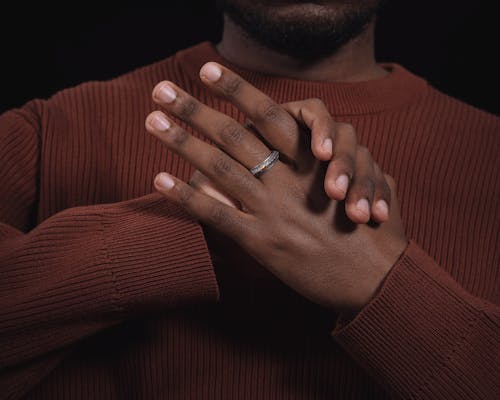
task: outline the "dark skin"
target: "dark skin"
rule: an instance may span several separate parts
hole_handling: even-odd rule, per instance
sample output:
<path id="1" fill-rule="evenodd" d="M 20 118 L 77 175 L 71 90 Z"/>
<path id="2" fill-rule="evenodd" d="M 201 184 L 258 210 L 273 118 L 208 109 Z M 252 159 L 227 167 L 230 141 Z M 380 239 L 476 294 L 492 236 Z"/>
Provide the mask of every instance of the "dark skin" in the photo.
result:
<path id="1" fill-rule="evenodd" d="M 355 130 L 351 125 L 334 122 L 321 100 L 311 99 L 279 105 L 231 71 L 214 63 L 207 63 L 200 72 L 201 81 L 212 90 L 237 106 L 254 124 L 253 129 L 247 129 L 228 117 L 202 104 L 171 82 L 160 82 L 153 91 L 153 98 L 166 112 L 153 112 L 146 120 L 146 128 L 172 150 L 186 159 L 198 169 L 189 185 L 165 173 L 159 174 L 155 180 L 156 189 L 202 223 L 235 240 L 250 255 L 285 283 L 310 300 L 343 313 L 352 314 L 357 312 L 371 300 L 407 244 L 398 208 L 394 180 L 382 172 L 366 148 L 357 144 Z M 373 54 L 373 22 L 359 35 L 329 57 L 314 61 L 298 60 L 266 48 L 245 35 L 236 24 L 226 20 L 223 38 L 218 47 L 219 52 L 232 63 L 261 72 L 300 79 L 362 81 L 384 77 L 388 72 L 376 64 Z M 259 178 L 255 178 L 248 170 L 269 155 L 271 149 L 255 136 L 254 129 L 272 146 L 283 155 L 282 160 Z M 212 146 L 190 135 L 169 119 L 165 113 L 178 117 L 213 141 L 217 146 Z M 283 1 L 290 18 L 300 16 L 302 4 L 289 6 Z M 311 146 L 304 144 L 304 128 L 311 134 Z M 320 7 L 330 7 L 333 13 L 340 2 L 332 1 Z M 314 4 L 308 3 L 303 7 L 314 7 L 308 11 L 315 11 Z M 360 225 L 348 224 L 349 220 Z"/>
<path id="2" fill-rule="evenodd" d="M 372 20 L 362 32 L 329 56 L 314 60 L 309 59 L 303 60 L 269 49 L 256 41 L 226 15 L 224 19 L 224 27 L 222 39 L 217 45 L 217 50 L 222 56 L 233 64 L 240 66 L 246 69 L 272 75 L 304 80 L 353 82 L 360 81 L 366 81 L 381 78 L 389 74 L 386 70 L 376 63 L 374 45 L 375 20 Z M 269 9 L 275 20 L 288 24 L 301 20 L 306 12 L 312 15 L 307 22 L 313 24 L 317 23 L 314 18 L 315 13 L 331 12 L 333 18 L 338 9 L 342 9 L 341 3 L 370 3 L 374 1 L 366 0 L 343 1 L 339 0 L 323 1 L 321 6 L 310 3 L 293 1 L 289 6 L 287 1 L 281 1 L 279 6 L 266 6 L 278 2 L 270 0 L 233 0 L 229 2 L 241 3 L 251 8 L 253 3 L 262 3 L 254 6 L 264 10 Z"/>
<path id="3" fill-rule="evenodd" d="M 285 283 L 313 302 L 340 312 L 355 313 L 370 301 L 407 244 L 395 196 L 394 183 L 388 175 L 378 182 L 388 182 L 392 190 L 384 191 L 385 195 L 392 193 L 390 213 L 386 222 L 375 227 L 368 225 L 358 225 L 346 230 L 346 225 L 337 221 L 342 218 L 343 204 L 328 197 L 324 189 L 324 163 L 316 159 L 306 146 L 297 146 L 303 135 L 297 120 L 282 107 L 228 69 L 210 62 L 201 69 L 201 79 L 207 86 L 233 103 L 253 121 L 257 130 L 274 148 L 285 154 L 288 162 L 280 162 L 258 179 L 247 170 L 269 155 L 270 149 L 251 132 L 230 118 L 202 104 L 171 82 L 161 82 L 153 92 L 153 97 L 169 114 L 177 116 L 215 142 L 220 148 L 200 140 L 189 134 L 160 111 L 153 112 L 146 120 L 146 128 L 172 150 L 190 162 L 219 189 L 237 201 L 241 208 L 235 208 L 212 197 L 199 188 L 196 180 L 189 185 L 165 173 L 159 174 L 155 181 L 156 189 L 201 222 L 234 239 L 249 254 Z M 368 195 L 376 166 L 366 148 L 356 146 L 356 177 L 353 186 L 361 197 Z M 215 81 L 210 81 L 214 67 L 220 68 L 221 76 Z M 296 107 L 319 104 L 317 100 L 292 105 Z M 166 85 L 176 96 L 164 97 Z"/>

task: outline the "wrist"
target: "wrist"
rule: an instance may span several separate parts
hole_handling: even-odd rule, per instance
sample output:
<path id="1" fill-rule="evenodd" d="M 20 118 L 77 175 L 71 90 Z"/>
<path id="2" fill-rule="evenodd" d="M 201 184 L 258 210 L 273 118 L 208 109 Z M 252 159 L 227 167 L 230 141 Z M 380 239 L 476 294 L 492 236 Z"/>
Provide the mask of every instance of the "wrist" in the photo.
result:
<path id="1" fill-rule="evenodd" d="M 382 251 L 378 252 L 378 257 L 371 257 L 371 261 L 367 268 L 370 273 L 363 277 L 363 283 L 359 286 L 364 288 L 363 294 L 357 307 L 353 307 L 352 309 L 343 311 L 341 314 L 345 319 L 351 319 L 356 315 L 377 296 L 390 272 L 404 253 L 404 252 L 408 245 L 408 242 L 405 237 L 403 240 L 388 242 Z"/>

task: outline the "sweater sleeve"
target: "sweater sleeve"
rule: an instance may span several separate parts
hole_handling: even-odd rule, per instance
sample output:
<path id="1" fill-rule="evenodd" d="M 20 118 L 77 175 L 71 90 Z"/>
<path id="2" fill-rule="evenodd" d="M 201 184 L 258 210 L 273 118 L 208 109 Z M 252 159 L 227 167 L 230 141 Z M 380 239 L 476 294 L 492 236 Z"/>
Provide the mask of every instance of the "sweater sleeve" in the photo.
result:
<path id="1" fill-rule="evenodd" d="M 75 342 L 140 312 L 175 307 L 191 303 L 217 301 L 218 289 L 208 249 L 200 226 L 194 222 L 177 206 L 156 194 L 120 203 L 67 209 L 49 218 L 35 227 L 32 223 L 36 210 L 39 139 L 36 126 L 24 110 L 9 111 L 0 117 L 0 300 L 0 382 L 3 389 L 25 385 L 19 380 L 36 381 L 37 371 L 46 374 L 46 368 L 59 358 L 62 350 Z"/>
<path id="2" fill-rule="evenodd" d="M 498 367 L 500 358 L 500 311 L 499 307 L 469 294 L 429 256 L 414 241 L 410 243 L 403 255 L 393 268 L 377 296 L 352 320 L 337 326 L 333 333 L 334 338 L 359 364 L 395 398 L 410 399 L 487 399 L 500 398 L 500 379 Z"/>

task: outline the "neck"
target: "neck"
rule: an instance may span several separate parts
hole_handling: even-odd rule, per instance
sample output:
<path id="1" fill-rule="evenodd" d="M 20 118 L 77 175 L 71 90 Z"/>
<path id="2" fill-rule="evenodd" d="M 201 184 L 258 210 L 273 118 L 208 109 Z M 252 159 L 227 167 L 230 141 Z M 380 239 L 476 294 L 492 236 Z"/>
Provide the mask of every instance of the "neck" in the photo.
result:
<path id="1" fill-rule="evenodd" d="M 300 60 L 277 52 L 263 46 L 247 35 L 245 31 L 232 21 L 229 17 L 225 16 L 222 39 L 217 45 L 217 49 L 220 55 L 230 62 L 243 68 L 266 74 L 304 80 L 351 82 L 367 81 L 380 78 L 387 75 L 387 71 L 376 63 L 374 52 L 374 35 L 375 21 L 371 22 L 367 28 L 358 36 L 347 43 L 333 54 L 320 60 L 308 61 Z"/>

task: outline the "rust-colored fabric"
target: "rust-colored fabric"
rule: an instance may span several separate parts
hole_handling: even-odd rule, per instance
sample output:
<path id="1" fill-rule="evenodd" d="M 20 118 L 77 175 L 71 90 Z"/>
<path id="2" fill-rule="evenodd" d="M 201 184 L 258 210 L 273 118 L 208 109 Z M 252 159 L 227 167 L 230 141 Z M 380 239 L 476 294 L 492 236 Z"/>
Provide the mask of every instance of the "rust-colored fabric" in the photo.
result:
<path id="1" fill-rule="evenodd" d="M 233 67 L 218 56 L 212 44 L 203 43 L 167 59 L 107 82 L 91 82 L 58 93 L 48 100 L 35 100 L 0 117 L 0 398 L 25 399 L 383 399 L 388 398 L 467 399 L 499 399 L 499 225 L 498 188 L 500 119 L 446 96 L 400 66 L 387 64 L 390 75 L 380 80 L 356 83 L 310 82 L 262 75 Z M 308 302 L 276 280 L 229 241 L 224 245 L 212 245 L 210 254 L 201 228 L 176 206 L 152 192 L 152 179 L 158 171 L 168 171 L 187 181 L 194 168 L 160 145 L 144 128 L 144 117 L 156 107 L 151 100 L 151 90 L 158 81 L 169 78 L 209 105 L 242 121 L 244 117 L 235 107 L 211 94 L 199 81 L 198 70 L 208 60 L 216 60 L 231 67 L 279 102 L 315 97 L 323 99 L 336 119 L 354 124 L 360 142 L 367 146 L 384 171 L 394 176 L 410 245 L 392 270 L 376 298 L 352 320 L 337 324 L 337 314 Z"/>

